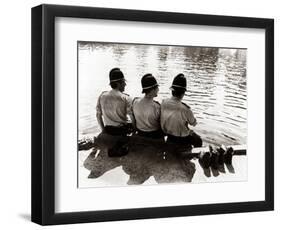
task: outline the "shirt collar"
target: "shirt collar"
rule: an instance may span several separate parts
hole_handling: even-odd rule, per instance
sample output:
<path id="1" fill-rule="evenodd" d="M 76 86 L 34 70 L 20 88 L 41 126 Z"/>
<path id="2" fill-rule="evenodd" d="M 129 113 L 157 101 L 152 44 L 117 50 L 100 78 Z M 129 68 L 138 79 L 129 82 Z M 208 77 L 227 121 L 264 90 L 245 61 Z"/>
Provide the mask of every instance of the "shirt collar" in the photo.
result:
<path id="1" fill-rule="evenodd" d="M 180 102 L 182 100 L 174 96 L 171 97 L 172 100 Z"/>
<path id="2" fill-rule="evenodd" d="M 113 89 L 112 88 L 111 92 L 117 94 L 121 93 L 119 90 Z"/>

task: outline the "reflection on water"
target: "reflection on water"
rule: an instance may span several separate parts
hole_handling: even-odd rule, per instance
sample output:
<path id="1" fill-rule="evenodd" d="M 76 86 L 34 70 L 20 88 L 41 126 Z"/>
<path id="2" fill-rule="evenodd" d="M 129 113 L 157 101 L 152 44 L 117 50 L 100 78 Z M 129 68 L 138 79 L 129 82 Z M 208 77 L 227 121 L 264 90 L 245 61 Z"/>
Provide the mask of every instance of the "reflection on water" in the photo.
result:
<path id="1" fill-rule="evenodd" d="M 108 157 L 107 152 L 105 151 L 100 151 L 97 157 L 96 152 L 92 152 L 86 160 L 85 159 L 84 165 L 86 169 L 90 170 L 89 178 L 97 178 L 101 176 L 107 172 L 117 167 L 121 166 L 123 171 L 129 176 L 127 183 L 129 185 L 133 185 L 142 184 L 146 181 L 152 176 L 153 176 L 156 182 L 159 183 L 191 182 L 192 179 L 195 172 L 195 164 L 190 161 L 181 161 L 177 158 L 172 155 L 170 155 L 167 159 L 163 159 L 162 155 L 155 152 L 148 148 L 144 148 L 138 151 L 133 151 L 129 154 L 125 156 L 116 158 Z"/>
<path id="2" fill-rule="evenodd" d="M 114 67 L 118 67 L 124 72 L 127 83 L 125 91 L 133 97 L 141 96 L 141 88 L 140 79 L 146 73 L 152 73 L 158 80 L 160 86 L 159 96 L 155 99 L 160 102 L 164 99 L 170 96 L 170 88 L 173 78 L 180 72 L 184 73 L 187 78 L 188 89 L 183 101 L 191 107 L 199 124 L 193 129 L 203 138 L 203 145 L 213 144 L 214 145 L 229 145 L 246 144 L 247 134 L 247 117 L 246 50 L 242 49 L 205 48 L 193 47 L 141 45 L 127 44 L 93 43 L 80 42 L 79 47 L 78 61 L 79 105 L 78 111 L 79 117 L 79 139 L 90 137 L 97 136 L 100 131 L 95 115 L 95 108 L 97 99 L 101 92 L 106 90 L 110 90 L 108 76 L 109 70 Z M 123 171 L 131 172 L 129 165 L 122 165 Z M 102 152 L 98 157 L 104 159 Z M 164 166 L 162 170 L 167 170 Z"/>
<path id="3" fill-rule="evenodd" d="M 88 178 L 93 179 L 98 179 L 108 172 L 120 167 L 124 173 L 129 176 L 126 185 L 137 185 L 145 183 L 148 180 L 153 177 L 155 183 L 181 183 L 192 182 L 196 169 L 195 163 L 199 164 L 206 178 L 217 177 L 221 174 L 227 175 L 235 172 L 232 163 L 232 159 L 228 160 L 225 153 L 221 155 L 213 154 L 209 160 L 203 157 L 193 155 L 193 156 L 185 151 L 186 155 L 179 154 L 180 150 L 177 145 L 162 147 L 165 146 L 164 140 L 159 139 L 153 140 L 137 136 L 133 136 L 129 138 L 119 136 L 119 137 L 101 133 L 95 140 L 95 145 L 88 157 L 83 162 L 83 166 L 90 171 Z M 121 139 L 127 139 L 129 152 L 122 156 L 109 157 L 109 151 L 115 148 L 121 148 L 120 143 L 119 145 Z"/>

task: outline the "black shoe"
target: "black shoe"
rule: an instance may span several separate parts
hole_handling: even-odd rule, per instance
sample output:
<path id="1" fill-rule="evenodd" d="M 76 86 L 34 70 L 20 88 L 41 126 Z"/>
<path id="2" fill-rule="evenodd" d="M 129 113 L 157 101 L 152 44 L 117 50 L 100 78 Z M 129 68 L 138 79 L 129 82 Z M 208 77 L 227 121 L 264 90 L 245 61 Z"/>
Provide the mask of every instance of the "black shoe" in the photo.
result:
<path id="1" fill-rule="evenodd" d="M 217 152 L 216 152 L 211 148 L 210 147 L 211 154 L 210 161 L 210 165 L 212 168 L 213 169 L 218 170 L 219 160 L 219 156 Z"/>
<path id="2" fill-rule="evenodd" d="M 218 163 L 219 165 L 223 165 L 224 163 L 224 156 L 225 150 L 221 147 L 217 149 L 218 157 Z"/>
<path id="3" fill-rule="evenodd" d="M 224 162 L 227 164 L 231 165 L 232 163 L 232 159 L 234 151 L 232 147 L 230 147 L 226 149 L 224 156 Z"/>
<path id="4" fill-rule="evenodd" d="M 205 153 L 201 153 L 199 157 L 199 162 L 202 168 L 206 169 L 210 167 L 210 158 L 211 156 L 209 152 L 203 152 Z"/>

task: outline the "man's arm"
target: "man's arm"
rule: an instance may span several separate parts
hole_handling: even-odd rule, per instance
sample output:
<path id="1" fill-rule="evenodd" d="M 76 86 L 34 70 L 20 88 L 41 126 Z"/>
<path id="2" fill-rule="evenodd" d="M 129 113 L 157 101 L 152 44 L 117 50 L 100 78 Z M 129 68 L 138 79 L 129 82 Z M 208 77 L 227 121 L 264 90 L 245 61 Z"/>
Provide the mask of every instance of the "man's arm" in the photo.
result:
<path id="1" fill-rule="evenodd" d="M 102 111 L 100 101 L 100 99 L 101 95 L 98 99 L 96 107 L 96 115 L 97 121 L 102 131 L 104 131 L 104 126 L 105 128 L 102 116 Z"/>
<path id="2" fill-rule="evenodd" d="M 193 123 L 190 123 L 190 125 L 195 126 L 197 125 L 197 121 L 194 117 L 194 119 Z"/>
<path id="3" fill-rule="evenodd" d="M 185 111 L 187 121 L 189 125 L 190 124 L 191 126 L 195 126 L 197 125 L 197 121 L 195 117 L 194 116 L 193 112 L 189 109 L 186 109 L 186 113 Z"/>
<path id="4" fill-rule="evenodd" d="M 102 118 L 102 114 L 101 113 L 97 113 L 96 116 L 98 123 L 102 131 L 104 131 L 104 123 Z"/>
<path id="5" fill-rule="evenodd" d="M 135 118 L 133 114 L 129 114 L 129 116 L 132 122 L 133 129 L 136 130 L 136 122 Z"/>
<path id="6" fill-rule="evenodd" d="M 132 123 L 133 129 L 136 130 L 136 122 L 133 112 L 133 106 L 134 100 L 132 100 L 129 96 L 127 99 L 127 113 L 130 118 L 130 119 Z"/>

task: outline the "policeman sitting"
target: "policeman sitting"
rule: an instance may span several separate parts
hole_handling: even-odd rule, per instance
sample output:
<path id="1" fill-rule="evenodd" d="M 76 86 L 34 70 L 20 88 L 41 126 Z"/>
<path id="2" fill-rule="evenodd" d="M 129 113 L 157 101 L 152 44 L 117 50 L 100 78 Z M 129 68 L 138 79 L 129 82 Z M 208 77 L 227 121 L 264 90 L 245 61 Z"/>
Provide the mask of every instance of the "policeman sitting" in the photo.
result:
<path id="1" fill-rule="evenodd" d="M 98 99 L 96 108 L 96 112 L 97 120 L 103 132 L 112 135 L 117 135 L 126 136 L 130 131 L 130 125 L 128 122 L 128 114 L 132 119 L 132 112 L 131 105 L 132 101 L 128 94 L 123 93 L 125 89 L 126 84 L 124 76 L 122 72 L 119 68 L 115 68 L 110 71 L 109 75 L 110 85 L 113 90 L 102 92 Z"/>
<path id="2" fill-rule="evenodd" d="M 145 95 L 141 98 L 134 98 L 132 107 L 136 125 L 137 131 L 137 135 L 152 138 L 163 138 L 163 133 L 160 126 L 160 112 L 161 108 L 159 103 L 153 100 L 153 98 L 157 97 L 159 89 L 158 84 L 156 80 L 152 74 L 146 74 L 141 78 L 142 91 Z"/>
<path id="3" fill-rule="evenodd" d="M 161 106 L 161 127 L 164 133 L 167 134 L 167 142 L 181 144 L 189 146 L 198 147 L 202 147 L 202 140 L 200 136 L 190 129 L 188 125 L 196 126 L 197 122 L 189 106 L 182 102 L 182 100 L 186 91 L 186 77 L 182 74 L 178 74 L 174 79 L 171 87 L 172 93 L 172 97 L 167 99 L 163 99 Z"/>

